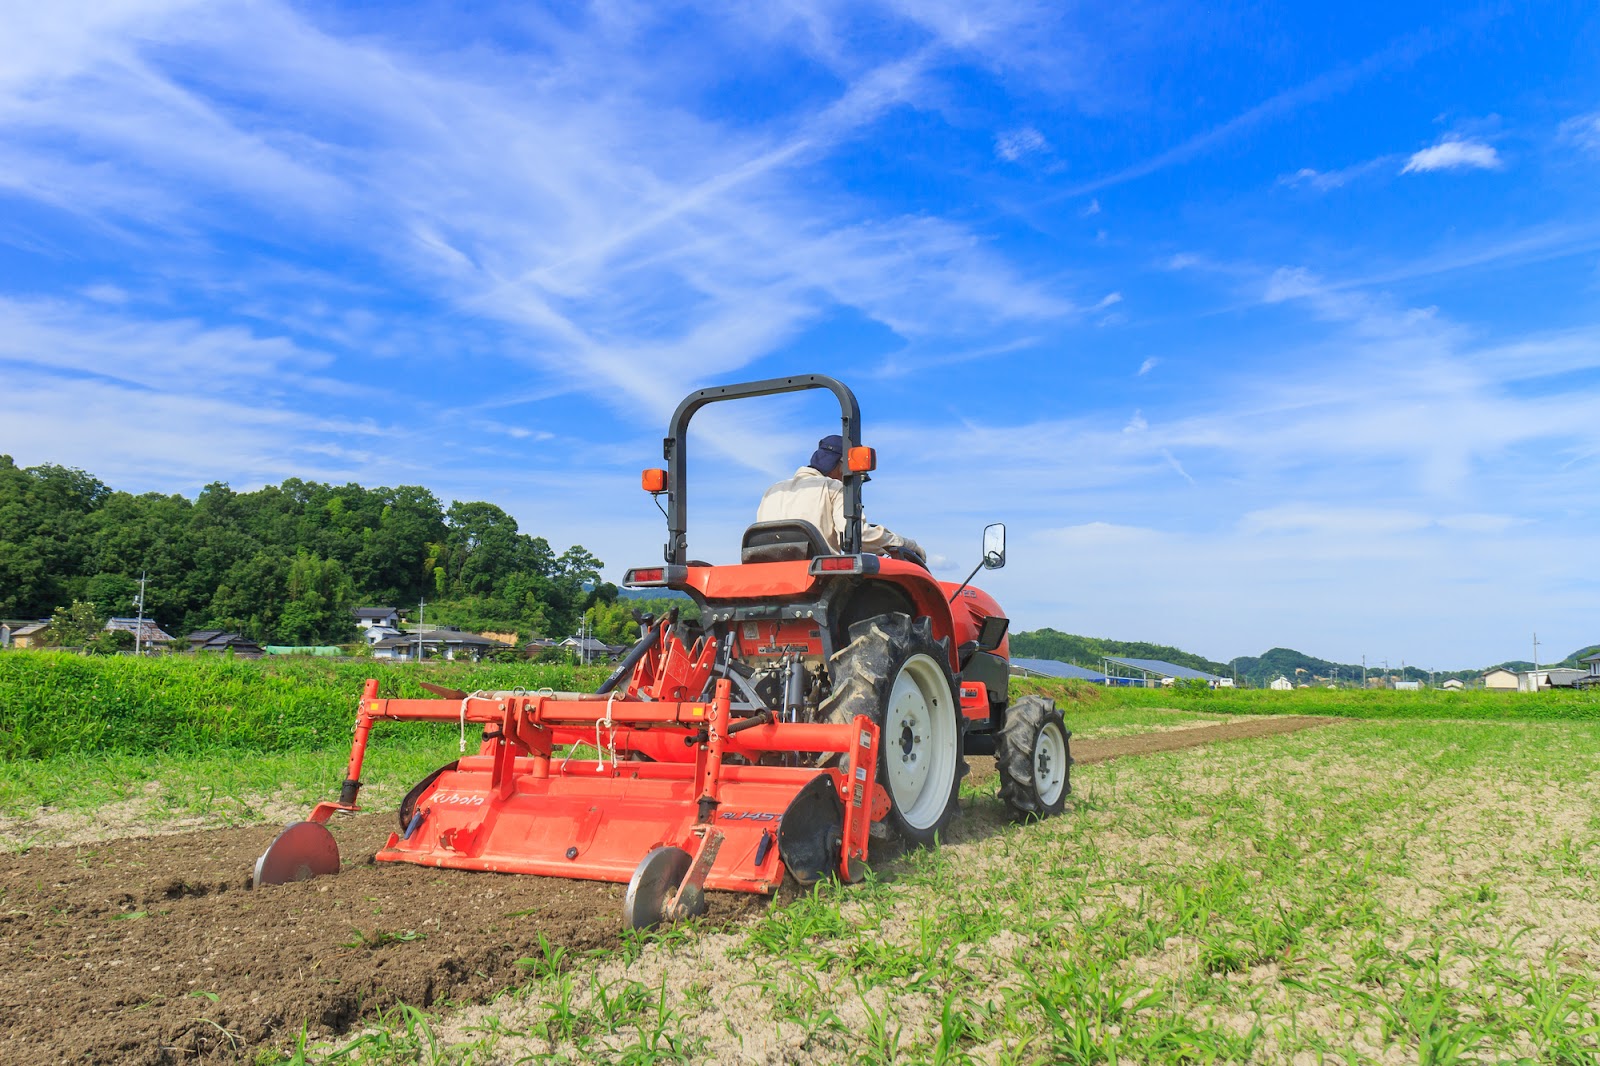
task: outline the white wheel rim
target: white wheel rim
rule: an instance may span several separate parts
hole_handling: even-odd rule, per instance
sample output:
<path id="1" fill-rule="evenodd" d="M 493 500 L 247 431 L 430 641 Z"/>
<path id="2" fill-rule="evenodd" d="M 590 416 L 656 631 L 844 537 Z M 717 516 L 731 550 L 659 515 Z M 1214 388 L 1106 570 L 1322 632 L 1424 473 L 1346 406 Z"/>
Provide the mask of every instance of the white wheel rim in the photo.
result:
<path id="1" fill-rule="evenodd" d="M 1067 778 L 1068 756 L 1066 739 L 1061 730 L 1052 722 L 1045 725 L 1036 737 L 1033 755 L 1034 778 L 1037 795 L 1045 806 L 1053 805 L 1061 796 Z"/>
<path id="2" fill-rule="evenodd" d="M 938 664 L 926 654 L 919 654 L 906 661 L 891 687 L 881 740 L 886 788 L 902 820 L 913 829 L 922 830 L 937 825 L 948 804 L 957 759 L 956 726 L 953 699 Z"/>

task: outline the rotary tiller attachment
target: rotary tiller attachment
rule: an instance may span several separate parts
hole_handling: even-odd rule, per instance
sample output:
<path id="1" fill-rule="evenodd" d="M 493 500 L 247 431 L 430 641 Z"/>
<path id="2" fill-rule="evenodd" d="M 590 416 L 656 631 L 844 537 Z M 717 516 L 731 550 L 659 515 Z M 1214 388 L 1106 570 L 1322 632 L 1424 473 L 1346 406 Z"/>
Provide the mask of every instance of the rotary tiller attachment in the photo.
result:
<path id="1" fill-rule="evenodd" d="M 833 875 L 852 882 L 864 875 L 871 825 L 888 814 L 889 796 L 877 782 L 879 727 L 864 714 L 846 723 L 780 723 L 769 713 L 733 716 L 730 680 L 706 676 L 676 688 L 715 691 L 711 700 L 569 693 L 479 692 L 457 699 L 383 700 L 368 680 L 339 802 L 318 804 L 308 820 L 288 828 L 258 862 L 257 886 L 338 872 L 338 850 L 323 824 L 335 813 L 355 811 L 367 736 L 376 720 L 419 720 L 483 726 L 481 745 L 418 783 L 401 806 L 402 831 L 392 834 L 373 859 L 474 871 L 608 881 L 628 885 L 623 918 L 631 928 L 644 929 L 705 913 L 707 890 L 772 893 L 789 873 L 805 885 Z M 574 757 L 578 745 L 595 748 L 594 757 Z"/>

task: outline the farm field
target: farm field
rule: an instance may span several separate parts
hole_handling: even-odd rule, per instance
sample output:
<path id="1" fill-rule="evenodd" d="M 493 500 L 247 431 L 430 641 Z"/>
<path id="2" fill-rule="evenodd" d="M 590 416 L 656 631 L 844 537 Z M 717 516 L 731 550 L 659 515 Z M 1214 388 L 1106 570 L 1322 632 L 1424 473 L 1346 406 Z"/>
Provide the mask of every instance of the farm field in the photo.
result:
<path id="1" fill-rule="evenodd" d="M 1600 870 L 1600 723 L 1289 719 L 1174 697 L 1167 707 L 1061 690 L 1079 764 L 1067 813 L 1047 823 L 1014 826 L 1002 814 L 988 761 L 974 758 L 959 822 L 941 850 L 881 857 L 869 883 L 763 899 L 719 894 L 708 918 L 649 939 L 622 932 L 619 886 L 363 864 L 393 825 L 392 807 L 406 786 L 457 750 L 455 730 L 414 729 L 374 745 L 365 799 L 376 813 L 335 821 L 347 867 L 338 878 L 245 892 L 248 869 L 280 823 L 331 791 L 342 773 L 342 740 L 286 750 L 84 751 L 7 761 L 0 828 L 4 977 L 0 979 L 0 1061 L 708 1062 L 1497 1061 L 1592 1062 L 1599 1051 Z M 1291 692 L 1277 707 L 1327 712 Z"/>

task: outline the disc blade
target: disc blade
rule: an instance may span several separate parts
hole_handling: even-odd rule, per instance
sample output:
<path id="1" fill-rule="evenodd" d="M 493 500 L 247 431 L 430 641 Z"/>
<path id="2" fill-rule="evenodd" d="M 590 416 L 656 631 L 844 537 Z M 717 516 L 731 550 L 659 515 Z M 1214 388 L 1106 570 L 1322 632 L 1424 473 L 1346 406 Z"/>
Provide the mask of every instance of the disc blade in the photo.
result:
<path id="1" fill-rule="evenodd" d="M 787 870 L 801 886 L 810 886 L 837 873 L 841 849 L 843 813 L 831 776 L 820 772 L 799 791 L 784 812 L 778 830 L 778 848 Z"/>
<path id="2" fill-rule="evenodd" d="M 692 858 L 687 851 L 677 847 L 663 846 L 649 851 L 636 868 L 629 883 L 624 902 L 624 922 L 631 928 L 643 930 L 652 928 L 661 923 L 667 903 L 675 893 L 690 869 Z"/>
<path id="3" fill-rule="evenodd" d="M 253 887 L 306 880 L 323 874 L 337 874 L 340 869 L 340 859 L 336 841 L 324 825 L 316 822 L 302 821 L 288 825 L 274 840 L 256 862 L 252 883 Z"/>

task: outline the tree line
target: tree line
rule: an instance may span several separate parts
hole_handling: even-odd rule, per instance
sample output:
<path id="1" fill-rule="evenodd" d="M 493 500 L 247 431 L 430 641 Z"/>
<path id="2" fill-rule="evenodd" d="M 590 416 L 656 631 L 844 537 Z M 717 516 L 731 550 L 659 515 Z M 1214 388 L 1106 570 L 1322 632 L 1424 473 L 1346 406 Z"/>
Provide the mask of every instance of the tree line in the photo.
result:
<path id="1" fill-rule="evenodd" d="M 92 604 L 99 615 L 133 615 L 141 570 L 148 576 L 144 615 L 175 636 L 202 629 L 233 630 L 260 642 L 301 645 L 340 642 L 353 636 L 352 608 L 361 605 L 409 606 L 427 600 L 427 621 L 473 629 L 514 630 L 525 636 L 567 636 L 588 610 L 599 639 L 629 636 L 630 618 L 615 606 L 617 588 L 600 580 L 601 561 L 577 544 L 557 554 L 545 538 L 524 533 L 502 508 L 487 502 L 454 502 L 447 508 L 425 487 L 338 486 L 292 479 L 251 492 L 236 492 L 223 482 L 209 484 L 195 497 L 117 491 L 82 470 L 50 464 L 24 468 L 0 454 L 0 619 L 44 618 L 75 603 Z"/>

